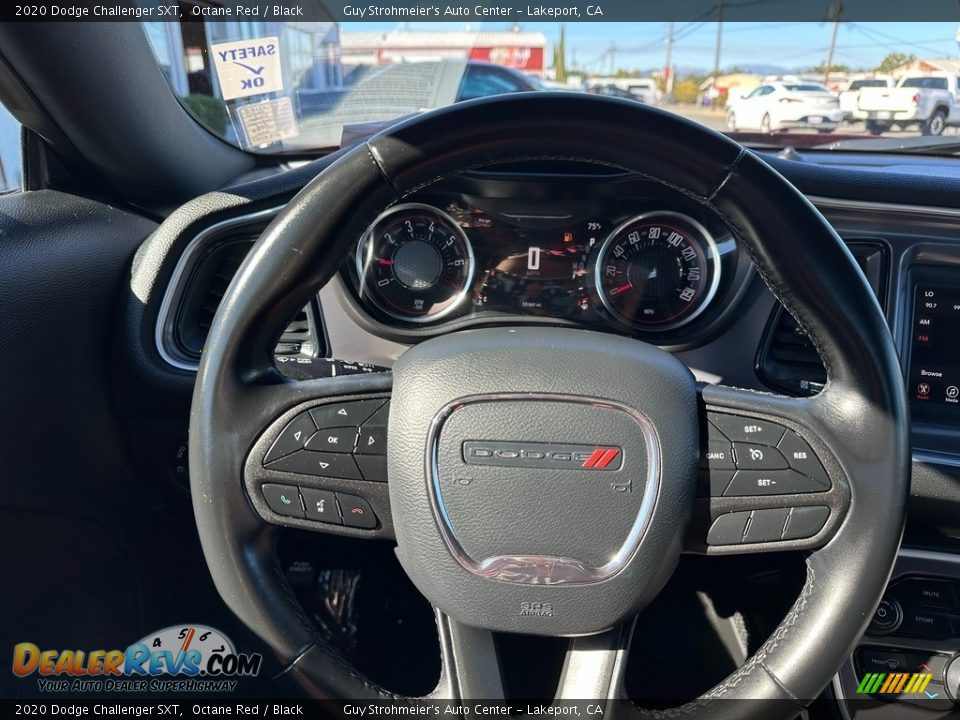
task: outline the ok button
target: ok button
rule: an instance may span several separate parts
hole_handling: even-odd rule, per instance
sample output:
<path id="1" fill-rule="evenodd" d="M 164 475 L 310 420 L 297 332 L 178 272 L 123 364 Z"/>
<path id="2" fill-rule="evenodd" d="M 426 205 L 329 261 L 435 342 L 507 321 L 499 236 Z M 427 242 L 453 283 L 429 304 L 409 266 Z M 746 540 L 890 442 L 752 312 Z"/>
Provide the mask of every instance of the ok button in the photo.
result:
<path id="1" fill-rule="evenodd" d="M 354 449 L 358 428 L 354 427 L 342 427 L 338 428 L 322 428 L 309 439 L 306 445 L 306 450 L 341 453 L 352 453 Z"/>

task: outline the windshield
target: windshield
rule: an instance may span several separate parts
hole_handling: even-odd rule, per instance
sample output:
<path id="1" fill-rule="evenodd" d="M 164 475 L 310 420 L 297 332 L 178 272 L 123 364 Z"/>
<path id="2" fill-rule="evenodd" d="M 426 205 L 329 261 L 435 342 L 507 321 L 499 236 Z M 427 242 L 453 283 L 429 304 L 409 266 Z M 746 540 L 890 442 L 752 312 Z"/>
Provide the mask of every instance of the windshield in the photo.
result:
<path id="1" fill-rule="evenodd" d="M 960 102 L 954 101 L 960 69 L 956 23 L 782 22 L 531 22 L 527 23 L 379 22 L 224 22 L 185 10 L 180 21 L 143 23 L 156 60 L 176 95 L 195 118 L 218 136 L 248 152 L 318 154 L 372 133 L 399 118 L 459 102 L 508 93 L 554 91 L 583 92 L 654 105 L 724 132 L 751 146 L 954 153 L 960 145 Z M 899 95 L 887 85 L 948 94 L 935 103 L 915 95 Z"/>

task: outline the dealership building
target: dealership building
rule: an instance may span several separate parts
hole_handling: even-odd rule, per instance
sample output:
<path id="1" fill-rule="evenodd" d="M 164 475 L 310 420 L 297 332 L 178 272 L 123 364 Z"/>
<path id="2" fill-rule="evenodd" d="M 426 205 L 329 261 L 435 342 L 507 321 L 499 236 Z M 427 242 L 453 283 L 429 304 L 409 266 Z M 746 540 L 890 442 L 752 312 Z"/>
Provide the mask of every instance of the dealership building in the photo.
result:
<path id="1" fill-rule="evenodd" d="M 385 65 L 397 63 L 449 59 L 466 59 L 492 62 L 542 77 L 546 68 L 546 36 L 540 31 L 526 31 L 516 28 L 506 31 L 474 31 L 470 30 L 452 31 L 443 30 L 437 31 L 400 29 L 384 32 L 340 32 L 342 66 L 345 72 L 356 66 Z"/>

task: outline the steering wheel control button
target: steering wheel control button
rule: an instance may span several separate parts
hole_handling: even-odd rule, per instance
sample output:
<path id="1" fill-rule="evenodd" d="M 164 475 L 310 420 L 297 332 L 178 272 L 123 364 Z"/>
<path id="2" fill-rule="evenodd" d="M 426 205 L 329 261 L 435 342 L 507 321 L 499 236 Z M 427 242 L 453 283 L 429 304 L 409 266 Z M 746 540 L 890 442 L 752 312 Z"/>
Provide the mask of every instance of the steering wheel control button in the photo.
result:
<path id="1" fill-rule="evenodd" d="M 353 452 L 358 433 L 358 427 L 336 427 L 330 428 L 322 427 L 311 437 L 306 446 L 306 450 L 339 453 L 349 453 Z"/>
<path id="2" fill-rule="evenodd" d="M 953 586 L 949 581 L 922 577 L 912 577 L 897 583 L 891 588 L 891 592 L 902 602 L 909 605 L 924 605 L 943 608 L 958 608 L 957 598 Z"/>
<path id="3" fill-rule="evenodd" d="M 269 508 L 277 514 L 290 517 L 305 518 L 305 513 L 301 504 L 299 492 L 296 487 L 269 483 L 262 486 L 263 496 Z"/>
<path id="4" fill-rule="evenodd" d="M 773 508 L 753 511 L 743 538 L 743 543 L 760 543 L 776 541 L 780 541 L 789 512 L 789 508 Z"/>
<path id="5" fill-rule="evenodd" d="M 328 491 L 300 486 L 299 490 L 303 503 L 307 519 L 332 524 L 342 524 L 335 493 Z"/>
<path id="6" fill-rule="evenodd" d="M 363 478 L 351 454 L 316 452 L 308 450 L 302 450 L 296 453 L 284 457 L 270 464 L 267 469 L 324 477 L 359 480 Z"/>
<path id="7" fill-rule="evenodd" d="M 885 599 L 881 601 L 876 610 L 868 628 L 868 633 L 874 635 L 885 635 L 893 633 L 899 628 L 903 618 L 902 610 L 898 602 L 894 600 Z"/>
<path id="8" fill-rule="evenodd" d="M 387 463 L 385 455 L 357 455 L 355 459 L 360 469 L 364 480 L 378 482 L 387 482 Z"/>
<path id="9" fill-rule="evenodd" d="M 735 471 L 731 470 L 715 470 L 701 471 L 699 476 L 698 491 L 698 497 L 721 497 L 735 475 Z"/>
<path id="10" fill-rule="evenodd" d="M 830 480 L 820 461 L 807 443 L 795 432 L 791 430 L 787 430 L 777 446 L 791 468 L 826 485 L 830 485 Z"/>
<path id="11" fill-rule="evenodd" d="M 307 442 L 316 431 L 316 427 L 309 412 L 305 411 L 294 418 L 283 430 L 273 444 L 264 459 L 264 465 L 304 448 Z"/>
<path id="12" fill-rule="evenodd" d="M 364 498 L 357 496 L 341 493 L 335 493 L 339 503 L 344 526 L 362 529 L 375 529 L 378 524 L 377 518 L 369 504 Z"/>
<path id="13" fill-rule="evenodd" d="M 733 458 L 732 447 L 729 442 L 709 442 L 706 447 L 701 450 L 700 467 L 703 468 L 725 470 L 732 470 L 736 468 Z"/>
<path id="14" fill-rule="evenodd" d="M 742 496 L 763 496 L 822 492 L 828 490 L 822 484 L 793 470 L 787 470 L 739 470 L 723 494 L 725 497 Z"/>
<path id="15" fill-rule="evenodd" d="M 784 427 L 776 423 L 762 419 L 716 413 L 708 413 L 708 419 L 731 441 L 766 445 L 772 447 L 776 447 L 786 431 Z"/>
<path id="16" fill-rule="evenodd" d="M 787 461 L 776 448 L 752 443 L 733 443 L 736 468 L 750 470 L 767 470 L 788 469 Z"/>
<path id="17" fill-rule="evenodd" d="M 356 447 L 356 453 L 363 455 L 385 455 L 387 444 L 387 430 L 385 426 L 375 426 L 365 425 L 360 429 L 359 438 Z"/>
<path id="18" fill-rule="evenodd" d="M 711 546 L 740 544 L 743 540 L 745 530 L 751 515 L 751 511 L 742 511 L 721 515 L 715 519 L 709 530 L 707 537 L 707 545 Z"/>
<path id="19" fill-rule="evenodd" d="M 383 406 L 378 410 L 367 420 L 363 423 L 364 427 L 387 427 L 389 418 L 390 406 L 390 402 L 388 399 Z"/>
<path id="20" fill-rule="evenodd" d="M 903 619 L 898 630 L 898 634 L 908 635 L 932 639 L 941 639 L 950 637 L 952 633 L 949 616 L 945 613 L 938 611 L 915 607 L 903 607 Z"/>
<path id="21" fill-rule="evenodd" d="M 830 513 L 829 508 L 824 506 L 793 507 L 787 520 L 781 539 L 788 540 L 806 539 L 815 536 L 825 525 Z"/>
<path id="22" fill-rule="evenodd" d="M 321 429 L 333 427 L 358 426 L 364 423 L 387 402 L 383 399 L 364 400 L 330 404 L 312 408 L 310 412 L 317 427 Z"/>

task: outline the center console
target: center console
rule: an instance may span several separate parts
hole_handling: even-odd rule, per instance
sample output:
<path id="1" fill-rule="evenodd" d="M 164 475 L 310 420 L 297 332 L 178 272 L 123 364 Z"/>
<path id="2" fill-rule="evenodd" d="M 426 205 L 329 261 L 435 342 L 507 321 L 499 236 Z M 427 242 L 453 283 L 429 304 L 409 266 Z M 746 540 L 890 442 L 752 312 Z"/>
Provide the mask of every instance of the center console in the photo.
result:
<path id="1" fill-rule="evenodd" d="M 834 690 L 847 717 L 851 720 L 873 720 L 954 717 L 960 714 L 960 557 L 951 554 L 908 549 L 900 553 L 888 588 L 861 642 L 834 680 Z"/>

